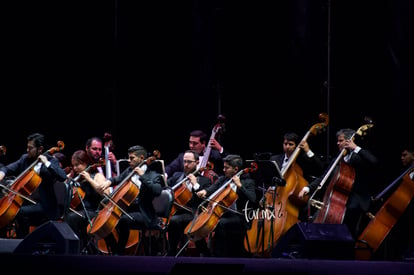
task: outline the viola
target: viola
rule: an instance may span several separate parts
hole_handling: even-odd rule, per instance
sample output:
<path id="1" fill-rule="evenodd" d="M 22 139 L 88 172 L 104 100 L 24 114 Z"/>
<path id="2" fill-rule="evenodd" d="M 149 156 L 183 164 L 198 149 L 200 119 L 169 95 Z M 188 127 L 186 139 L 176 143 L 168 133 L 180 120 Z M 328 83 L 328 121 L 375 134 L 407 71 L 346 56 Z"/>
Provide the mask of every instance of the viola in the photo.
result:
<path id="1" fill-rule="evenodd" d="M 190 240 L 195 241 L 205 238 L 212 232 L 217 225 L 221 217 L 226 210 L 231 210 L 230 207 L 238 198 L 238 194 L 231 188 L 232 178 L 226 182 L 208 198 L 205 202 L 208 202 L 208 206 L 204 207 L 200 206 L 202 211 L 195 216 L 192 222 L 187 225 L 184 231 L 186 233 Z M 246 168 L 239 171 L 236 175 L 239 176 L 245 173 L 253 172 L 257 170 L 257 163 L 252 162 L 250 168 Z"/>
<path id="2" fill-rule="evenodd" d="M 252 220 L 252 224 L 246 235 L 244 242 L 245 249 L 254 255 L 261 256 L 270 256 L 274 246 L 280 237 L 292 226 L 298 221 L 299 209 L 306 204 L 306 199 L 300 199 L 298 194 L 303 187 L 307 185 L 307 181 L 304 179 L 302 169 L 295 163 L 301 149 L 298 145 L 289 159 L 287 165 L 281 170 L 281 175 L 286 182 L 286 186 L 270 186 L 266 191 L 261 201 L 262 213 L 273 213 L 265 215 Z M 311 134 L 316 135 L 325 130 L 329 122 L 329 115 L 322 112 L 319 116 L 320 123 L 314 124 L 306 133 L 301 142 L 306 141 Z"/>
<path id="3" fill-rule="evenodd" d="M 371 219 L 367 226 L 359 236 L 355 246 L 357 247 L 356 254 L 356 260 L 368 260 L 371 258 L 372 254 L 376 252 L 383 241 L 398 221 L 410 203 L 414 195 L 414 183 L 409 174 L 414 171 L 414 165 L 412 165 L 396 179 L 383 191 L 373 200 L 377 200 L 380 198 L 393 187 L 399 183 L 398 187 L 377 212 L 375 215 L 369 215 Z"/>
<path id="4" fill-rule="evenodd" d="M 210 140 L 214 139 L 215 138 L 221 133 L 224 131 L 224 126 L 225 118 L 223 115 L 219 115 L 218 118 L 218 123 L 213 127 L 211 135 L 207 145 L 202 159 L 200 163 L 199 168 L 203 169 L 205 170 L 202 170 L 201 175 L 205 176 L 211 179 L 211 182 L 214 183 L 216 182 L 219 176 L 218 175 L 213 169 L 214 165 L 208 161 L 211 151 L 211 147 Z M 205 169 L 205 168 L 209 167 L 209 169 Z"/>
<path id="5" fill-rule="evenodd" d="M 0 199 L 0 228 L 1 228 L 7 225 L 12 221 L 19 211 L 25 199 L 31 203 L 35 204 L 37 203 L 28 197 L 37 189 L 41 182 L 41 177 L 35 172 L 34 167 L 38 164 L 40 160 L 36 159 L 33 163 L 20 174 L 8 187 L 1 184 L 0 186 L 9 192 L 6 195 Z M 59 151 L 63 150 L 64 146 L 63 141 L 57 141 L 58 147 L 53 147 L 43 154 L 44 155 L 48 154 L 51 155 Z"/>
<path id="6" fill-rule="evenodd" d="M 88 234 L 93 235 L 99 239 L 104 238 L 114 230 L 122 214 L 129 215 L 124 209 L 128 207 L 137 197 L 139 194 L 140 190 L 134 182 L 133 184 L 132 177 L 137 173 L 133 170 L 115 189 L 110 195 L 105 195 L 104 200 L 108 200 L 108 203 L 100 202 L 104 206 L 92 220 L 92 224 L 88 224 L 87 230 Z M 160 151 L 155 150 L 152 156 L 148 158 L 139 164 L 138 167 L 142 167 L 144 164 L 148 165 L 160 157 Z"/>
<path id="7" fill-rule="evenodd" d="M 339 163 L 339 169 L 336 169 L 336 173 L 332 177 L 323 197 L 323 202 L 318 202 L 313 200 L 309 200 L 311 204 L 319 209 L 315 215 L 313 222 L 316 223 L 327 223 L 340 224 L 343 222 L 346 210 L 346 204 L 354 182 L 355 174 L 355 169 L 343 161 L 343 157 L 347 154 L 347 150 L 343 148 L 327 172 L 310 199 L 312 198 L 315 193 L 322 188 L 322 187 Z M 356 135 L 362 136 L 366 135 L 367 130 L 373 127 L 373 123 L 369 123 L 361 126 L 353 135 L 350 139 L 354 139 Z"/>

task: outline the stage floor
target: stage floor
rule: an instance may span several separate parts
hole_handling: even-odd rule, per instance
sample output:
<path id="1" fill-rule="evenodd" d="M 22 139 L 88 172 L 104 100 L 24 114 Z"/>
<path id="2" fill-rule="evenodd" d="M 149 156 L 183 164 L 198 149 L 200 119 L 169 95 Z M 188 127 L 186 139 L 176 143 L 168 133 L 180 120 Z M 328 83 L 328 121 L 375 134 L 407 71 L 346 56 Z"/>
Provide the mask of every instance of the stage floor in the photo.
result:
<path id="1" fill-rule="evenodd" d="M 113 256 L 101 255 L 97 256 L 67 255 L 18 255 L 11 253 L 1 253 L 0 260 L 3 271 L 11 271 L 55 272 L 59 274 L 166 274 L 200 273 L 216 275 L 223 274 L 283 273 L 302 274 L 350 274 L 354 275 L 361 274 L 414 274 L 414 262 L 357 261 L 337 260 L 299 259 L 257 258 L 211 258 L 189 257 L 143 256 Z"/>

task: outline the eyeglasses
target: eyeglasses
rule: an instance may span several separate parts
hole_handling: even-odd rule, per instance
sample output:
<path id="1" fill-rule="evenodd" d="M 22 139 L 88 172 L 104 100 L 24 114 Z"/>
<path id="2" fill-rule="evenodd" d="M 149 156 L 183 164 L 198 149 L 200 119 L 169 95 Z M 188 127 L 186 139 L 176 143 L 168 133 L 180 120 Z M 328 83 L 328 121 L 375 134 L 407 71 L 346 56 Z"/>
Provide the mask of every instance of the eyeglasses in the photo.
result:
<path id="1" fill-rule="evenodd" d="M 190 164 L 197 161 L 193 160 L 183 160 L 183 163 L 186 164 Z"/>

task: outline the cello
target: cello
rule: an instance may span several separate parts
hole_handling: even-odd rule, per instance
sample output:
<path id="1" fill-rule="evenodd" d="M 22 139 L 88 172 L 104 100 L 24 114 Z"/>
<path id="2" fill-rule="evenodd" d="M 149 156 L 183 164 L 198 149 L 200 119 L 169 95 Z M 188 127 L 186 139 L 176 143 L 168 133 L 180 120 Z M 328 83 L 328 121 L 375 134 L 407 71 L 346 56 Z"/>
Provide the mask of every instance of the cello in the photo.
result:
<path id="1" fill-rule="evenodd" d="M 0 199 L 0 228 L 1 228 L 7 225 L 12 221 L 19 211 L 24 201 L 24 200 L 28 201 L 33 204 L 38 204 L 28 197 L 37 189 L 40 184 L 42 180 L 40 176 L 33 168 L 40 162 L 39 158 L 38 158 L 28 167 L 8 186 L 1 184 L 0 187 L 1 187 L 10 192 Z M 55 153 L 64 149 L 64 144 L 62 140 L 57 142 L 58 147 L 52 147 L 42 155 L 50 154 L 51 155 Z"/>
<path id="2" fill-rule="evenodd" d="M 132 181 L 132 177 L 137 173 L 133 170 L 115 189 L 110 195 L 105 195 L 104 200 L 108 200 L 108 204 L 100 203 L 104 206 L 93 219 L 91 224 L 89 224 L 87 230 L 88 234 L 93 235 L 99 239 L 103 239 L 114 230 L 122 214 L 122 213 L 128 216 L 132 219 L 124 209 L 130 205 L 135 200 L 139 194 L 140 190 L 136 184 Z M 160 157 L 160 151 L 155 150 L 152 156 L 146 159 L 137 166 L 141 168 L 144 164 L 148 165 Z"/>
<path id="3" fill-rule="evenodd" d="M 185 206 L 191 199 L 193 195 L 193 194 L 188 188 L 186 184 L 186 183 L 188 179 L 188 174 L 187 176 L 173 186 L 172 188 L 174 195 L 174 202 L 172 206 L 172 208 L 170 212 L 170 217 L 174 215 L 177 211 L 179 207 L 186 210 L 190 212 L 193 210 Z M 193 172 L 190 174 L 196 175 L 200 173 L 201 173 L 207 169 L 211 169 L 209 167 L 205 167 L 203 168 L 199 168 L 197 169 Z"/>
<path id="4" fill-rule="evenodd" d="M 218 123 L 213 127 L 212 132 L 207 145 L 202 159 L 200 163 L 199 168 L 203 170 L 201 170 L 201 175 L 205 176 L 211 179 L 211 182 L 214 183 L 217 181 L 218 177 L 217 173 L 213 172 L 214 165 L 208 161 L 211 151 L 211 145 L 210 143 L 211 139 L 215 139 L 217 135 L 223 132 L 224 130 L 224 126 L 225 118 L 223 115 L 219 115 L 217 119 L 218 119 Z M 210 167 L 207 169 L 208 165 Z"/>
<path id="5" fill-rule="evenodd" d="M 306 199 L 299 199 L 298 194 L 304 185 L 305 187 L 307 182 L 303 177 L 303 170 L 295 163 L 301 149 L 298 145 L 290 156 L 287 164 L 281 171 L 282 178 L 286 181 L 286 185 L 277 187 L 271 186 L 267 189 L 261 201 L 262 212 L 259 216 L 252 220 L 251 228 L 247 232 L 244 244 L 246 250 L 255 255 L 269 256 L 272 250 L 274 245 L 285 232 L 298 221 L 299 212 L 299 208 L 306 204 Z M 325 130 L 329 122 L 329 116 L 325 113 L 321 113 L 318 117 L 321 122 L 313 125 L 307 132 L 300 142 L 307 141 L 310 135 L 316 135 Z"/>
<path id="6" fill-rule="evenodd" d="M 238 198 L 237 192 L 232 189 L 231 184 L 233 180 L 231 179 L 226 182 L 218 189 L 205 200 L 199 207 L 203 210 L 195 216 L 192 222 L 187 225 L 184 231 L 191 241 L 197 241 L 207 237 L 216 227 L 221 217 L 226 210 L 237 211 L 229 208 L 234 204 Z M 257 170 L 257 164 L 252 161 L 251 167 L 240 170 L 235 176 L 240 176 L 245 173 L 253 172 Z M 203 203 L 209 202 L 207 207 L 203 207 Z"/>
<path id="7" fill-rule="evenodd" d="M 68 177 L 68 181 L 72 187 L 72 194 L 71 201 L 70 205 L 71 209 L 76 209 L 81 202 L 84 198 L 85 197 L 85 193 L 78 182 L 80 175 L 78 175 L 73 179 Z M 102 158 L 99 162 L 92 164 L 85 168 L 84 172 L 85 171 L 87 172 L 96 168 L 99 167 L 106 165 L 106 164 Z"/>
<path id="8" fill-rule="evenodd" d="M 318 210 L 313 221 L 315 223 L 324 223 L 341 224 L 344 220 L 348 198 L 352 188 L 355 176 L 355 169 L 343 161 L 343 157 L 347 154 L 346 148 L 343 148 L 327 172 L 315 191 L 309 199 L 311 205 L 315 206 Z M 339 167 L 328 185 L 323 198 L 323 202 L 319 202 L 312 199 L 315 194 L 323 185 L 337 166 L 339 162 Z M 354 139 L 355 135 L 364 136 L 367 130 L 373 127 L 372 121 L 365 119 L 371 122 L 361 126 L 349 139 Z"/>
<path id="9" fill-rule="evenodd" d="M 383 195 L 396 185 L 399 184 L 398 187 L 377 212 L 375 215 L 369 215 L 371 219 L 367 226 L 359 236 L 355 246 L 358 248 L 370 248 L 368 249 L 356 249 L 356 260 L 369 260 L 372 254 L 376 252 L 383 241 L 392 229 L 404 212 L 414 196 L 414 183 L 409 174 L 414 171 L 414 165 L 411 165 L 408 169 L 397 178 L 386 188 L 373 199 L 377 200 L 383 197 Z"/>

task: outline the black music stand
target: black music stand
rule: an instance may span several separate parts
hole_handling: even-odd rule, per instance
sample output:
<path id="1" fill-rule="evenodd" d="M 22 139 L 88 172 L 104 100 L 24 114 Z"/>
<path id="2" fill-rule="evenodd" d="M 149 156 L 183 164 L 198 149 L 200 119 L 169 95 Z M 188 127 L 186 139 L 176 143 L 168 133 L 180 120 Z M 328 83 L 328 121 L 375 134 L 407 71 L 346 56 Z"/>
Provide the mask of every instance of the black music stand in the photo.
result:
<path id="1" fill-rule="evenodd" d="M 260 205 L 260 202 L 265 203 L 263 200 L 265 198 L 265 194 L 270 187 L 274 188 L 275 191 L 278 186 L 285 186 L 286 182 L 283 178 L 281 171 L 276 161 L 266 160 L 246 160 L 247 163 L 255 162 L 258 168 L 256 172 L 249 174 L 255 180 L 256 184 L 256 194 L 257 198 L 262 198 L 256 204 L 257 209 L 264 207 Z M 262 231 L 262 236 L 264 236 L 264 223 L 259 223 L 257 232 Z M 264 254 L 265 241 L 263 237 L 262 243 L 263 253 Z M 271 218 L 272 220 L 271 224 L 273 227 L 273 215 Z M 269 209 L 272 211 L 274 209 Z M 270 231 L 273 232 L 273 230 Z"/>

